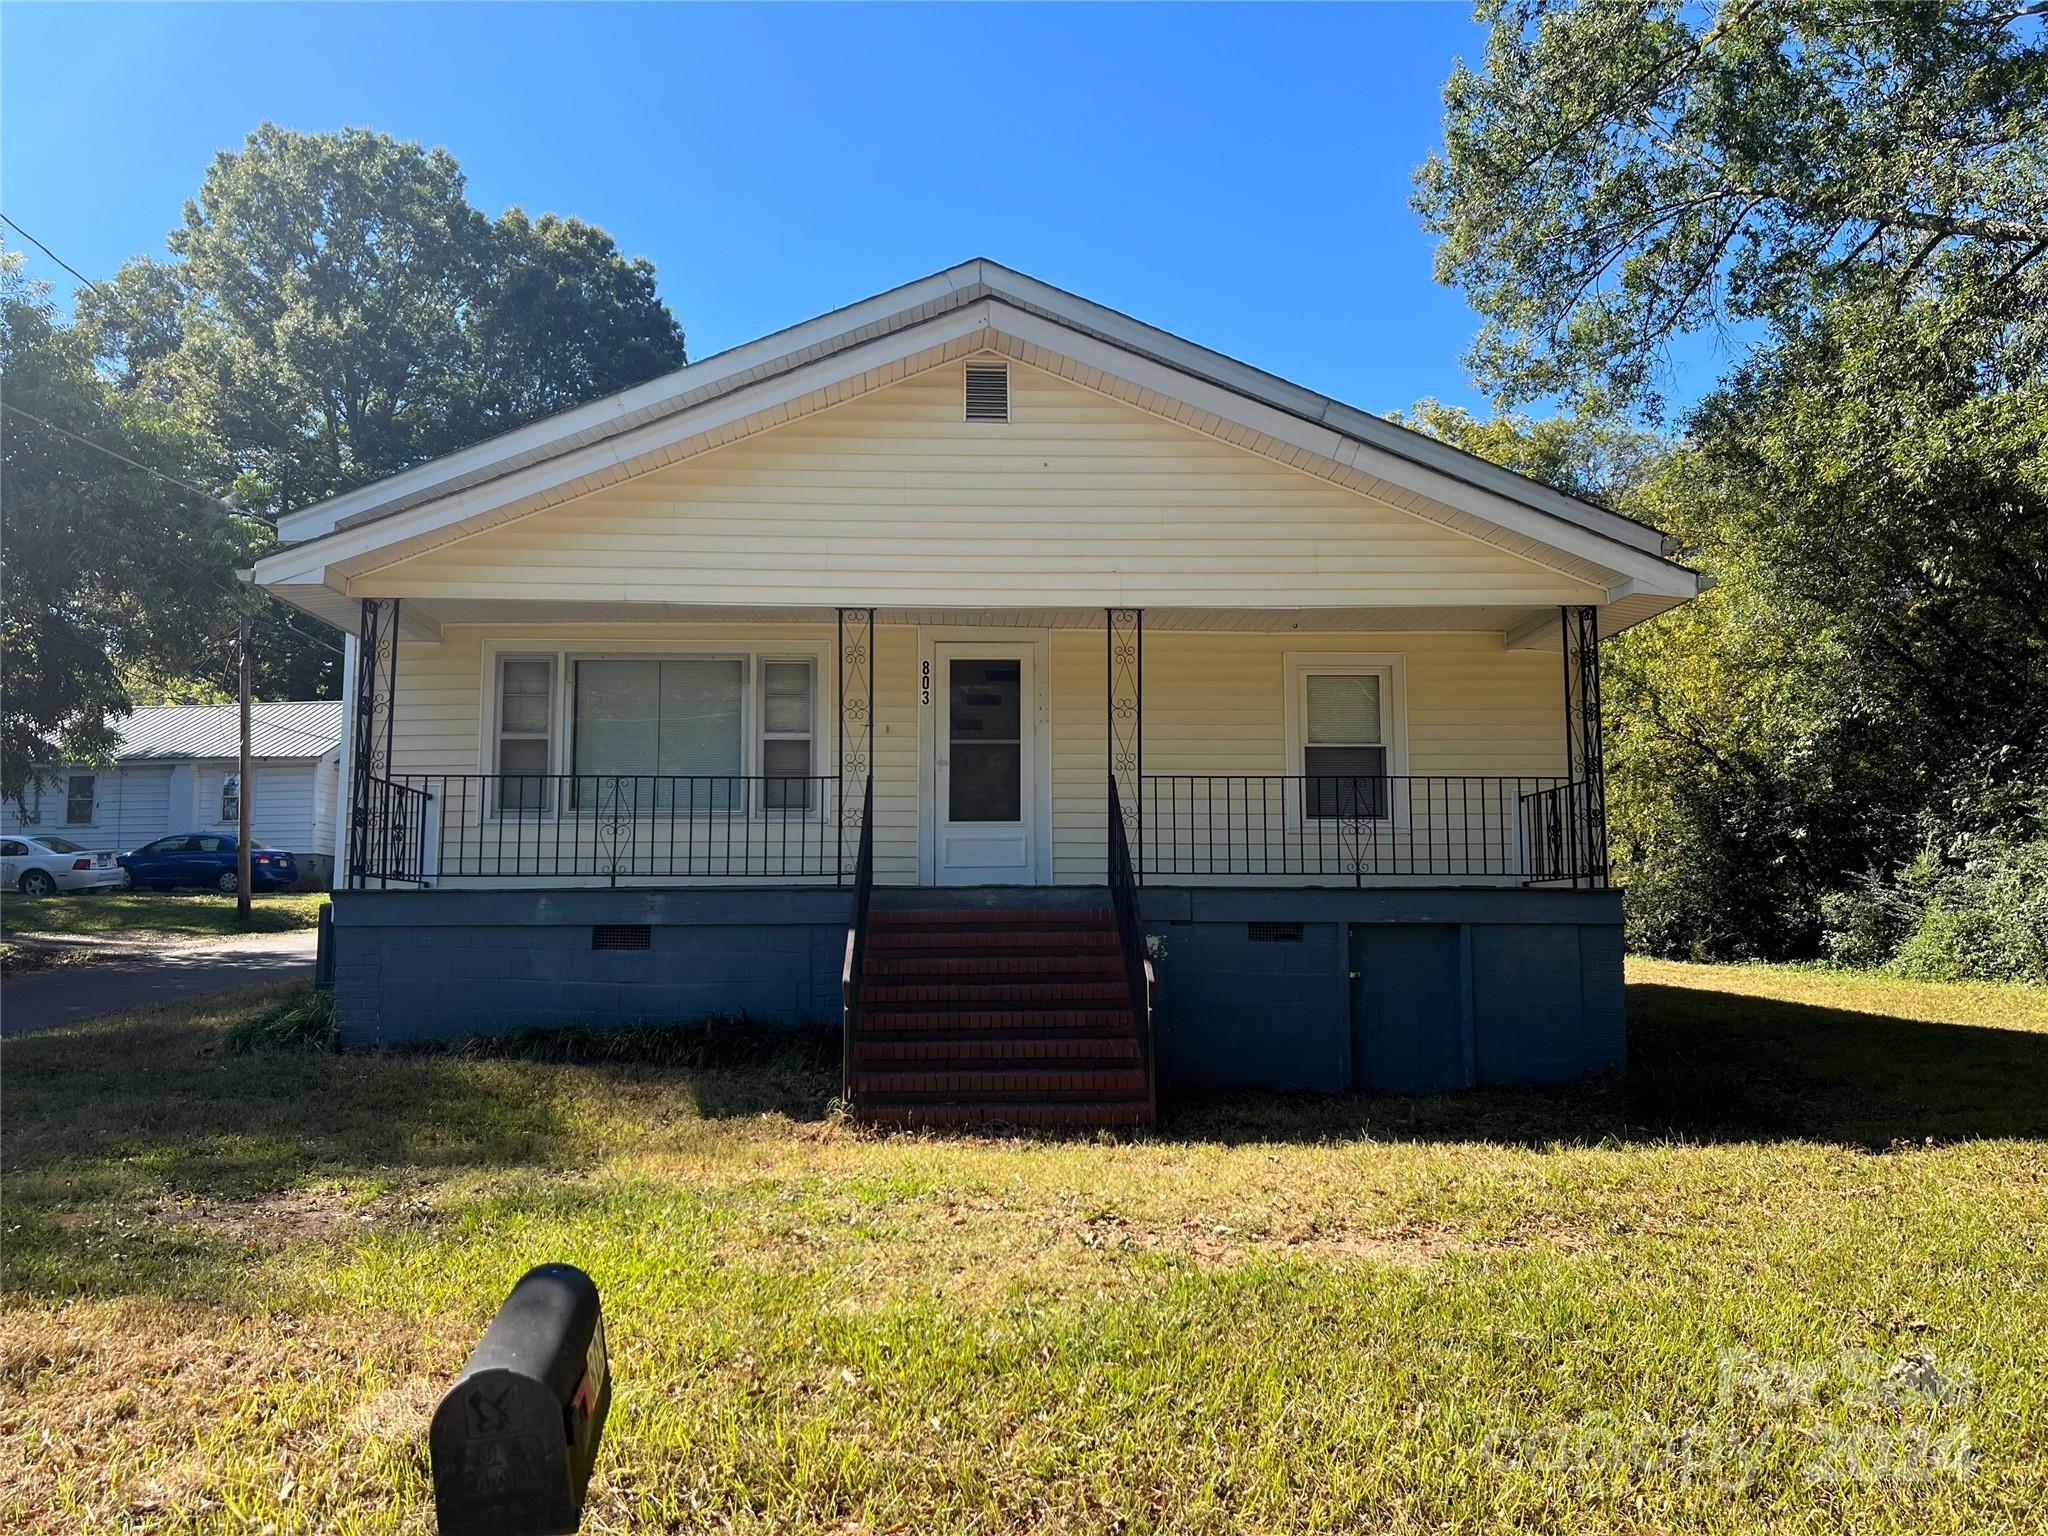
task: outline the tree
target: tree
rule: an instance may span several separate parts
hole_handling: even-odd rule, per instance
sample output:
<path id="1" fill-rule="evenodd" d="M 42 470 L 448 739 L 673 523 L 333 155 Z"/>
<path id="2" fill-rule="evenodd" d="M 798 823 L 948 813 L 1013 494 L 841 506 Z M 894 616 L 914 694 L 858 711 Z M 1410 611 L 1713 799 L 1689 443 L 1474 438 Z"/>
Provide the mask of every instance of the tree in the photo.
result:
<path id="1" fill-rule="evenodd" d="M 181 481 L 203 473 L 204 443 L 152 402 L 113 392 L 94 370 L 85 338 L 57 324 L 46 285 L 27 280 L 14 253 L 0 256 L 0 499 L 6 518 L 0 625 L 0 793 L 21 803 L 31 789 L 34 764 L 104 761 L 119 738 L 116 722 L 131 707 L 125 678 L 139 671 L 183 673 L 227 658 L 238 611 L 251 600 L 230 573 L 258 547 L 260 528 L 138 467 L 127 466 L 87 442 Z"/>
<path id="2" fill-rule="evenodd" d="M 2029 847 L 2048 770 L 2048 134 L 2048 5 L 1967 3 L 1867 7 L 1730 0 L 1704 12 L 1669 3 L 1483 5 L 1491 29 L 1483 74 L 1459 68 L 1446 86 L 1446 146 L 1418 174 L 1417 208 L 1439 237 L 1438 268 L 1486 317 L 1470 361 L 1497 400 L 1655 413 L 1666 343 L 1687 331 L 1735 326 L 1749 353 L 1617 495 L 1618 507 L 1677 533 L 1713 590 L 1606 647 L 1611 826 L 1635 944 L 1664 952 L 1775 957 L 1816 953 L 1830 910 L 1884 872 L 1974 843 Z M 1583 417 L 1540 436 L 1517 418 L 1466 427 L 1466 445 L 1555 481 L 1574 467 L 1559 447 L 1616 430 Z"/>
<path id="3" fill-rule="evenodd" d="M 1929 839 L 1965 848 L 2032 824 L 2048 769 L 2048 391 L 2039 379 L 1991 380 L 1976 362 L 1985 342 L 1936 305 L 1833 307 L 1808 331 L 1751 361 L 1669 442 L 1601 417 L 1476 417 L 1425 400 L 1408 423 L 1513 469 L 1669 530 L 1715 583 L 1697 600 L 1604 646 L 1612 847 L 1636 948 L 1708 958 L 1779 958 L 1818 950 L 1829 900 L 1866 876 L 1925 856 Z"/>
<path id="4" fill-rule="evenodd" d="M 1935 290 L 2016 322 L 2006 344 L 2040 357 L 2048 288 L 2041 275 L 2048 238 L 2048 4 L 1980 0 L 1858 5 L 1790 0 L 1727 0 L 1704 11 L 1667 0 L 1571 5 L 1559 0 L 1483 0 L 1478 14 L 1491 25 L 1483 74 L 1458 67 L 1445 87 L 1445 147 L 1418 172 L 1416 207 L 1439 240 L 1435 268 L 1487 317 L 1469 358 L 1484 384 L 1506 402 L 1608 390 L 1621 405 L 1655 405 L 1655 369 L 1675 335 L 1751 320 L 1778 334 L 1802 329 L 1835 297 Z"/>
<path id="5" fill-rule="evenodd" d="M 1639 499 L 1644 486 L 1674 446 L 1668 439 L 1620 420 L 1616 415 L 1596 408 L 1575 415 L 1540 418 L 1507 411 L 1482 419 L 1459 407 L 1424 398 L 1409 411 L 1391 413 L 1389 419 L 1581 499 L 1619 511 Z"/>
<path id="6" fill-rule="evenodd" d="M 132 260 L 110 282 L 80 292 L 77 323 L 120 392 L 186 419 L 213 451 L 205 481 L 268 513 L 291 511 L 566 407 L 645 381 L 686 362 L 682 332 L 657 294 L 651 264 L 624 258 L 601 228 L 549 214 L 533 221 L 515 207 L 494 222 L 469 204 L 461 170 L 450 154 L 361 129 L 306 135 L 265 123 L 239 151 L 218 154 L 169 242 L 170 260 Z M 271 625 L 257 685 L 267 692 L 335 691 L 333 658 Z"/>

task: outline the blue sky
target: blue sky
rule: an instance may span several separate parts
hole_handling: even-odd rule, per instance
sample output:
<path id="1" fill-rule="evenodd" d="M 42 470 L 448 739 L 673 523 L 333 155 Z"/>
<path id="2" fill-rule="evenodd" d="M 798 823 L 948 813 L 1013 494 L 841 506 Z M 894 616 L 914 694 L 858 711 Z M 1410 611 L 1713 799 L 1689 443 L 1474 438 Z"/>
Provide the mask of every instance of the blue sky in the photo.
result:
<path id="1" fill-rule="evenodd" d="M 15 4 L 0 6 L 0 207 L 82 271 L 98 278 L 137 252 L 157 253 L 210 158 L 266 118 L 309 131 L 357 124 L 447 147 L 467 172 L 472 201 L 494 214 L 509 204 L 585 217 L 654 264 L 698 357 L 975 255 L 985 255 L 1359 406 L 1385 412 L 1426 395 L 1480 407 L 1460 360 L 1478 318 L 1430 277 L 1430 244 L 1407 205 L 1412 169 L 1438 141 L 1441 83 L 1458 54 L 1477 62 L 1484 38 L 1463 6 L 1025 8 L 460 5 L 136 6 Z M 1709 383 L 1703 373 L 1673 391 L 1688 399 Z M 34 271 L 72 285 L 26 247 Z"/>

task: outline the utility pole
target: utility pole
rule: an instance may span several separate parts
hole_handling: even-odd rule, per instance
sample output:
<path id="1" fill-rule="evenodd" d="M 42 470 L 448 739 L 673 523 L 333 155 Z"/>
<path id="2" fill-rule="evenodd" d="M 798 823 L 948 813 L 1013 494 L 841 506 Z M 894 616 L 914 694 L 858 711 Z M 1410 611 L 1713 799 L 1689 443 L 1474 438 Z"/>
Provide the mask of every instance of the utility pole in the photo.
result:
<path id="1" fill-rule="evenodd" d="M 252 627 L 248 617 L 244 615 L 240 627 L 238 789 L 237 800 L 237 916 L 239 924 L 246 927 L 251 917 L 251 766 Z"/>

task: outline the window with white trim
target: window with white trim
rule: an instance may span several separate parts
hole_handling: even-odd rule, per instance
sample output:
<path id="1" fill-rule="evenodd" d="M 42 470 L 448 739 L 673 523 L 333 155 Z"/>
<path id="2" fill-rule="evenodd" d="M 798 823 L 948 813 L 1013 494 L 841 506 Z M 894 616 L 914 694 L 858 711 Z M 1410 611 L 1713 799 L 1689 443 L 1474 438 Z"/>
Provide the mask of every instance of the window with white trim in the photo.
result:
<path id="1" fill-rule="evenodd" d="M 552 805 L 552 748 L 554 663 L 552 658 L 508 655 L 499 660 L 496 756 L 494 772 L 500 776 L 497 785 L 497 806 L 506 811 L 548 810 Z"/>
<path id="2" fill-rule="evenodd" d="M 619 796 L 639 812 L 694 814 L 738 812 L 819 814 L 823 809 L 820 708 L 822 654 L 807 649 L 798 652 L 740 651 L 693 653 L 501 654 L 495 662 L 494 772 L 502 776 L 496 803 L 502 810 L 553 811 L 552 785 L 566 785 L 559 808 L 569 813 L 603 811 Z"/>
<path id="3" fill-rule="evenodd" d="M 236 771 L 226 771 L 222 777 L 220 821 L 224 823 L 238 822 L 240 809 L 240 774 Z"/>
<path id="4" fill-rule="evenodd" d="M 761 755 L 764 807 L 771 810 L 812 809 L 814 800 L 812 777 L 815 773 L 815 663 L 807 659 L 764 659 L 761 664 Z"/>
<path id="5" fill-rule="evenodd" d="M 1311 820 L 1385 816 L 1388 784 L 1388 679 L 1386 670 L 1304 667 L 1300 676 L 1301 770 L 1304 777 L 1303 814 Z"/>
<path id="6" fill-rule="evenodd" d="M 66 810 L 65 819 L 66 825 L 90 825 L 94 819 L 96 792 L 96 776 L 92 774 L 71 774 L 67 780 Z"/>

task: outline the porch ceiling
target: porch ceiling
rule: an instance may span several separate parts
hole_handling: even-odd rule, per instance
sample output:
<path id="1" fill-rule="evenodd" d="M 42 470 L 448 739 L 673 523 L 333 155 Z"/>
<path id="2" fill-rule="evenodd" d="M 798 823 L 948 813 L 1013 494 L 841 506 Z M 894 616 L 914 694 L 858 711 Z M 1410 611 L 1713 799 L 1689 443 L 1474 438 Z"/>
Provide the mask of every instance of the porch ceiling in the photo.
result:
<path id="1" fill-rule="evenodd" d="M 1324 633 L 1499 632 L 1511 648 L 1555 648 L 1559 642 L 1558 609 L 1549 606 L 1433 605 L 1404 607 L 1239 608 L 1145 607 L 1144 628 L 1152 632 Z M 647 624 L 833 624 L 837 609 L 821 605 L 762 606 L 464 599 L 402 600 L 400 611 L 406 640 L 435 642 L 447 626 L 490 627 Z M 1101 607 L 975 608 L 876 606 L 877 625 L 1101 630 L 1106 620 Z M 272 587 L 273 593 L 353 635 L 359 626 L 361 600 L 320 587 Z M 1670 606 L 1670 599 L 1633 596 L 1599 609 L 1601 635 L 1616 633 Z"/>

